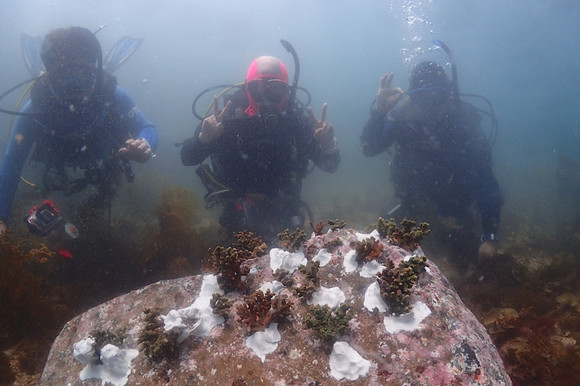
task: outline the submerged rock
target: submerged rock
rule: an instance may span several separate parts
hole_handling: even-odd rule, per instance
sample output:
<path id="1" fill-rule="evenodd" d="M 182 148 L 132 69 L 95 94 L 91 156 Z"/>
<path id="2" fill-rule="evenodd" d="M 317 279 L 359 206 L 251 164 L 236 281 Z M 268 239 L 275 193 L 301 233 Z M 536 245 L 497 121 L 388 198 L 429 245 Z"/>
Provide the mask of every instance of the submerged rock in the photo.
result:
<path id="1" fill-rule="evenodd" d="M 429 261 L 410 292 L 411 312 L 401 315 L 392 314 L 382 298 L 376 275 L 390 259 L 396 267 L 411 257 L 409 252 L 381 240 L 383 251 L 376 260 L 358 264 L 353 255 L 355 242 L 373 237 L 378 240 L 378 234 L 360 234 L 353 230 L 338 229 L 309 239 L 300 251 L 289 253 L 274 249 L 267 255 L 246 261 L 250 273 L 245 279 L 249 290 L 244 294 L 237 292 L 225 293 L 215 285 L 216 278 L 209 274 L 158 282 L 116 298 L 92 309 L 68 322 L 54 342 L 42 375 L 41 384 L 97 385 L 106 380 L 115 384 L 213 384 L 217 385 L 350 384 L 372 385 L 383 384 L 436 384 L 511 385 L 499 355 L 484 327 L 464 305 L 455 291 L 433 262 Z M 159 309 L 161 332 L 180 341 L 177 355 L 155 363 L 147 358 L 139 339 L 146 325 L 146 310 Z M 262 299 L 277 299 L 287 308 L 291 302 L 290 316 L 286 311 L 283 320 L 270 320 L 271 313 L 266 315 L 264 327 L 258 331 L 241 322 L 240 312 L 248 296 L 262 289 Z M 117 349 L 132 355 L 123 355 L 123 362 L 108 363 L 112 371 L 123 376 L 114 377 L 107 373 L 87 380 L 87 367 L 105 366 L 97 351 L 86 346 L 95 330 L 124 336 Z M 324 335 L 306 326 L 305 319 L 312 307 L 326 307 L 348 316 L 333 334 Z M 227 313 L 211 314 L 207 301 L 213 291 L 232 304 Z M 315 279 L 298 268 L 309 261 L 318 261 L 320 265 Z M 285 272 L 273 272 L 272 267 L 283 267 Z M 82 355 L 73 355 L 74 346 Z M 313 292 L 297 291 L 309 287 Z M 205 326 L 202 333 L 198 331 L 201 325 Z"/>

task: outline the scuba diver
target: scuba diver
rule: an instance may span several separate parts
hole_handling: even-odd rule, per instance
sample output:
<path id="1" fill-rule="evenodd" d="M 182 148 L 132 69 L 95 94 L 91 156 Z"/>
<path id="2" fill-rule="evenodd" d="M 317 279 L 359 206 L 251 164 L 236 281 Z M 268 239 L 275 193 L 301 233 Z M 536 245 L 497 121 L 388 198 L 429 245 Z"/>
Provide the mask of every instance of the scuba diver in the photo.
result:
<path id="1" fill-rule="evenodd" d="M 94 33 L 82 27 L 71 27 L 49 31 L 42 43 L 40 55 L 46 71 L 35 78 L 30 90 L 30 99 L 20 112 L 8 112 L 19 116 L 0 167 L 0 233 L 4 233 L 9 222 L 11 205 L 17 188 L 23 167 L 31 152 L 30 162 L 43 167 L 41 183 L 36 185 L 43 194 L 60 190 L 66 197 L 82 191 L 89 186 L 95 186 L 97 193 L 89 202 L 90 208 L 101 208 L 109 204 L 123 175 L 131 182 L 133 178 L 130 161 L 144 163 L 150 159 L 158 143 L 158 135 L 155 127 L 140 111 L 128 93 L 117 84 L 115 77 L 104 71 L 101 46 Z M 36 209 L 25 220 L 39 234 L 46 234 L 60 215 L 49 200 L 44 202 L 40 213 Z"/>
<path id="2" fill-rule="evenodd" d="M 482 120 L 480 113 L 487 113 L 460 99 L 458 89 L 455 65 L 453 65 L 453 81 L 449 80 L 443 67 L 430 60 L 416 65 L 410 74 L 409 89 L 405 94 L 401 88 L 391 88 L 393 73 L 381 77 L 376 101 L 371 108 L 370 118 L 364 127 L 360 137 L 363 155 L 376 156 L 394 145 L 394 153 L 390 167 L 391 179 L 395 186 L 395 193 L 400 203 L 389 212 L 388 216 L 429 222 L 435 234 L 439 234 L 439 241 L 450 250 L 459 263 L 468 266 L 474 256 L 478 256 L 482 261 L 495 255 L 502 200 L 498 184 L 492 170 L 491 150 L 496 122 L 492 114 L 488 114 L 492 121 L 492 132 L 489 139 L 480 125 Z M 481 219 L 481 235 L 477 234 L 476 217 Z M 448 47 L 442 46 L 449 54 Z"/>
<path id="3" fill-rule="evenodd" d="M 310 159 L 323 171 L 333 173 L 338 168 L 340 157 L 333 126 L 325 119 L 327 104 L 323 105 L 321 119 L 317 118 L 310 107 L 307 112 L 296 99 L 299 64 L 295 52 L 287 41 L 281 43 L 293 54 L 296 65 L 294 83 L 290 87 L 288 73 L 283 61 L 271 56 L 260 56 L 251 63 L 243 87 L 225 97 L 225 106 L 220 112 L 218 108 L 219 98 L 214 96 L 213 114 L 205 118 L 196 129 L 193 137 L 184 142 L 181 154 L 183 164 L 189 166 L 202 164 L 196 171 L 209 192 L 206 196 L 208 207 L 222 203 L 222 211 L 219 221 L 224 230 L 230 233 L 243 230 L 249 230 L 259 235 L 269 244 L 276 240 L 278 232 L 303 226 L 308 206 L 301 200 L 302 180 L 308 173 Z M 209 157 L 211 161 L 211 168 L 202 162 Z"/>

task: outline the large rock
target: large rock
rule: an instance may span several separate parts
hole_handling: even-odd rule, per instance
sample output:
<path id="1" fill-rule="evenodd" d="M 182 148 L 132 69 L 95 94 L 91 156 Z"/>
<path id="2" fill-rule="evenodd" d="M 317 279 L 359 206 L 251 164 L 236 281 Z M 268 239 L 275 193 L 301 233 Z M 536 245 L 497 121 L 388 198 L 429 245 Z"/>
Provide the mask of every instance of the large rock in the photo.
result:
<path id="1" fill-rule="evenodd" d="M 353 243 L 370 237 L 351 230 L 338 230 L 309 239 L 302 250 L 292 254 L 275 248 L 264 256 L 246 261 L 251 270 L 246 280 L 249 286 L 248 294 L 258 289 L 270 289 L 280 297 L 286 295 L 293 305 L 290 317 L 272 323 L 266 328 L 249 332 L 247 325 L 240 322 L 239 307 L 244 301 L 243 293 L 230 292 L 225 295 L 233 302 L 226 320 L 212 312 L 208 302 L 213 292 L 221 292 L 213 275 L 200 275 L 159 282 L 116 298 L 92 309 L 68 322 L 53 344 L 41 380 L 43 385 L 97 385 L 103 383 L 138 385 L 161 384 L 184 385 L 209 384 L 213 385 L 356 384 L 370 385 L 383 384 L 472 384 L 507 385 L 511 383 L 500 358 L 485 329 L 465 306 L 451 285 L 431 261 L 413 288 L 410 300 L 413 307 L 410 313 L 397 316 L 392 314 L 378 293 L 376 274 L 390 258 L 396 266 L 410 257 L 409 253 L 382 240 L 379 244 L 383 249 L 379 259 L 365 264 L 357 264 Z M 306 327 L 304 321 L 310 307 L 304 299 L 297 297 L 295 289 L 304 283 L 304 273 L 295 268 L 314 258 L 322 263 L 317 275 L 320 281 L 308 303 L 336 306 L 344 301 L 351 306 L 352 319 L 337 338 L 323 340 L 319 333 Z M 138 339 L 146 324 L 144 309 L 160 309 L 166 328 L 176 333 L 180 342 L 176 360 L 155 363 L 148 359 Z M 95 359 L 92 336 L 96 331 L 111 332 L 123 331 L 123 341 L 101 347 L 99 362 Z M 293 284 L 273 273 L 279 267 L 292 272 Z M 343 245 L 324 249 L 339 238 Z"/>

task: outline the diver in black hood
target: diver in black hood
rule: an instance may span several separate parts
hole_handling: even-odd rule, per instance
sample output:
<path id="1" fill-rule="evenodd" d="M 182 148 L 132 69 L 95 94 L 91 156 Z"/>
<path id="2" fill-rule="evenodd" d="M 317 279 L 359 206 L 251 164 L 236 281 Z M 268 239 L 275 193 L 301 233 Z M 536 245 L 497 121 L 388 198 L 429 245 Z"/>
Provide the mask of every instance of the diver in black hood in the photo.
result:
<path id="1" fill-rule="evenodd" d="M 439 232 L 441 244 L 450 244 L 452 254 L 466 263 L 473 256 L 488 258 L 495 254 L 495 245 L 499 239 L 498 232 L 502 199 L 492 168 L 490 140 L 480 126 L 481 120 L 480 111 L 470 104 L 460 100 L 455 73 L 451 82 L 443 67 L 434 62 L 428 61 L 417 64 L 412 72 L 407 93 L 399 88 L 391 88 L 393 74 L 386 74 L 381 78 L 376 102 L 371 109 L 371 117 L 364 127 L 360 138 L 363 155 L 376 156 L 394 145 L 394 153 L 390 168 L 399 204 L 389 211 L 389 216 L 430 222 L 435 234 Z M 477 232 L 476 220 L 479 216 L 481 220 L 481 237 Z"/>

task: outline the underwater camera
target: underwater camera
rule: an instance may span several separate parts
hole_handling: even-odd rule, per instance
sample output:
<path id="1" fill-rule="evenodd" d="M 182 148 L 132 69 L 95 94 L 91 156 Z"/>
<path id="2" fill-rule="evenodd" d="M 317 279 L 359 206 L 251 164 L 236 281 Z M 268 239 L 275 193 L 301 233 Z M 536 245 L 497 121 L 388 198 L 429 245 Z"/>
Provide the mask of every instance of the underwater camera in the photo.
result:
<path id="1" fill-rule="evenodd" d="M 62 219 L 62 217 L 59 211 L 50 200 L 45 200 L 41 206 L 36 206 L 30 210 L 24 220 L 29 230 L 33 234 L 42 236 L 46 235 L 57 226 Z"/>

